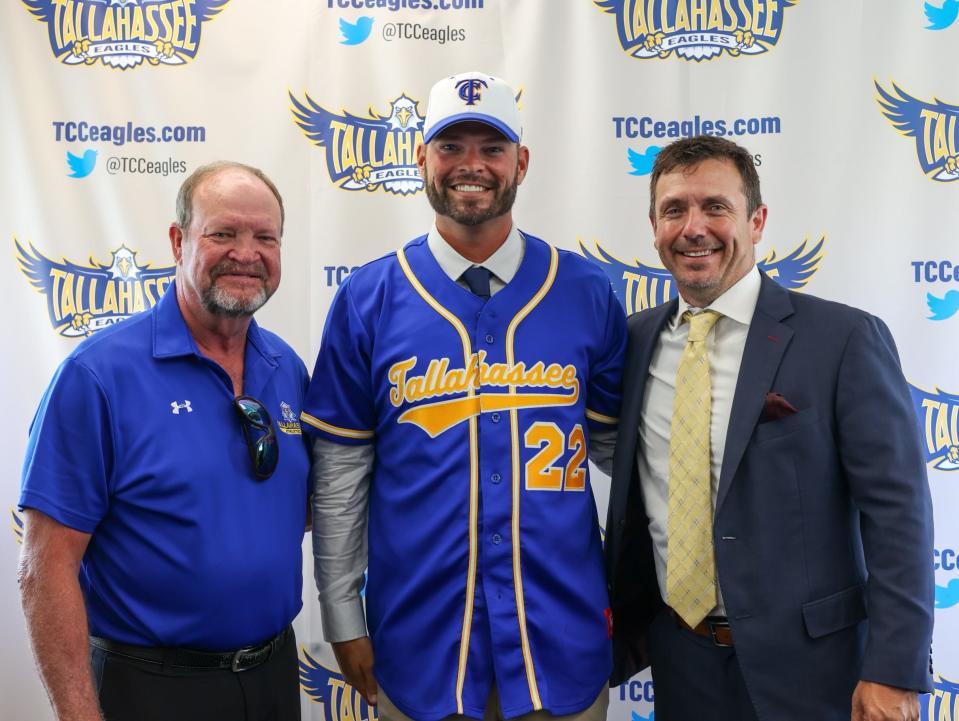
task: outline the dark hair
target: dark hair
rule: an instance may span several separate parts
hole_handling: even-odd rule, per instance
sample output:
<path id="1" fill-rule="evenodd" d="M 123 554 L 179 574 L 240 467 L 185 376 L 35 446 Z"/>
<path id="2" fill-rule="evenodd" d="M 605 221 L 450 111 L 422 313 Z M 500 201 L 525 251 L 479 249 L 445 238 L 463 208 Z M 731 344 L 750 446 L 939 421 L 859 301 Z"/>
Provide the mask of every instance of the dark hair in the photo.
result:
<path id="1" fill-rule="evenodd" d="M 193 196 L 197 188 L 203 181 L 221 171 L 228 169 L 237 169 L 245 171 L 263 182 L 274 195 L 280 207 L 281 219 L 280 233 L 282 237 L 285 214 L 282 198 L 276 186 L 262 170 L 242 163 L 231 161 L 216 161 L 199 167 L 185 179 L 179 189 L 176 199 L 176 225 L 186 234 L 192 220 L 193 210 Z"/>
<path id="2" fill-rule="evenodd" d="M 675 141 L 664 147 L 655 158 L 650 179 L 650 216 L 654 215 L 656 198 L 656 185 L 661 176 L 679 169 L 691 169 L 708 159 L 728 159 L 734 164 L 739 173 L 742 183 L 742 190 L 747 202 L 747 211 L 750 216 L 762 203 L 759 177 L 755 167 L 752 155 L 743 147 L 722 137 L 702 135 Z"/>

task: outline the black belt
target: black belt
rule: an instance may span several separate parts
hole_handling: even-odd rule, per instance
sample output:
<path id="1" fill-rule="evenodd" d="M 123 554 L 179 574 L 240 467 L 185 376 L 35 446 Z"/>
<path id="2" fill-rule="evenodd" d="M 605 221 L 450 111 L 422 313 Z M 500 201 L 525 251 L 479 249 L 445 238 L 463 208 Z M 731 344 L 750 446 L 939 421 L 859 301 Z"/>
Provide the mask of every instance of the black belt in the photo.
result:
<path id="1" fill-rule="evenodd" d="M 90 644 L 109 653 L 151 663 L 161 664 L 168 667 L 207 669 L 229 669 L 236 673 L 257 667 L 268 660 L 276 650 L 292 636 L 292 627 L 288 626 L 277 636 L 263 643 L 229 652 L 209 652 L 183 648 L 171 648 L 138 646 L 125 644 L 94 636 L 90 636 Z"/>

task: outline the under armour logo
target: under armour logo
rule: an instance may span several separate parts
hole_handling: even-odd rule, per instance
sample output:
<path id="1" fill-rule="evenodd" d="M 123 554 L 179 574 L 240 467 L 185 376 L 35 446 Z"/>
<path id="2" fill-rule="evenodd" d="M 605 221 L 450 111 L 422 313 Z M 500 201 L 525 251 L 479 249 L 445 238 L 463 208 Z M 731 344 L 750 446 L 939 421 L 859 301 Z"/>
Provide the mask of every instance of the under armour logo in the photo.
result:
<path id="1" fill-rule="evenodd" d="M 192 408 L 190 400 L 185 400 L 182 404 L 175 401 L 171 402 L 172 413 L 178 416 L 182 409 L 186 409 L 187 413 L 192 413 Z"/>
<path id="2" fill-rule="evenodd" d="M 487 83 L 479 79 L 464 79 L 456 83 L 456 87 L 460 98 L 465 101 L 467 105 L 473 105 L 482 99 L 481 96 L 482 89 L 487 87 Z"/>

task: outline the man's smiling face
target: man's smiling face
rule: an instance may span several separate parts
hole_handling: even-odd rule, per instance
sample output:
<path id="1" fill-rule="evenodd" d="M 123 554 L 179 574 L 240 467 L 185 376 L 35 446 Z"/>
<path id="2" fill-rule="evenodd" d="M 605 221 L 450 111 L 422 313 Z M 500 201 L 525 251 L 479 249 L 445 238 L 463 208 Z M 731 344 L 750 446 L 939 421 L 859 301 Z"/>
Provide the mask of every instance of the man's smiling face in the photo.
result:
<path id="1" fill-rule="evenodd" d="M 709 158 L 693 166 L 680 167 L 659 177 L 655 191 L 656 198 L 651 220 L 655 236 L 655 246 L 663 263 L 673 276 L 684 299 L 696 307 L 706 307 L 748 273 L 755 263 L 754 247 L 761 239 L 766 217 L 766 206 L 762 205 L 750 214 L 738 170 L 730 160 Z"/>

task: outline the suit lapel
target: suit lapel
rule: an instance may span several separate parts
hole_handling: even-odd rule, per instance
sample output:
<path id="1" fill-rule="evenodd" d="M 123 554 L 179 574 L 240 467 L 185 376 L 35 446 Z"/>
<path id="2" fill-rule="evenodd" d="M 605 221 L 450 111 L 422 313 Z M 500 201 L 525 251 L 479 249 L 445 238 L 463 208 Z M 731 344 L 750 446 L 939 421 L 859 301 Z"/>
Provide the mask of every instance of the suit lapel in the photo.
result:
<path id="1" fill-rule="evenodd" d="M 793 307 L 787 291 L 763 274 L 758 302 L 748 331 L 731 411 L 719 482 L 716 509 L 717 514 L 722 506 L 749 440 L 757 423 L 764 404 L 766 393 L 770 391 L 777 371 L 793 333 L 792 329 L 780 322 L 793 313 Z"/>
<path id="2" fill-rule="evenodd" d="M 624 366 L 623 392 L 618 435 L 614 456 L 612 481 L 610 490 L 608 524 L 607 549 L 611 557 L 618 553 L 618 535 L 620 531 L 620 523 L 625 517 L 636 465 L 636 448 L 643 401 L 652 356 L 657 346 L 662 329 L 675 312 L 678 302 L 675 298 L 668 303 L 630 317 L 627 351 Z M 633 490 L 637 504 L 642 508 L 642 496 L 638 488 Z"/>

